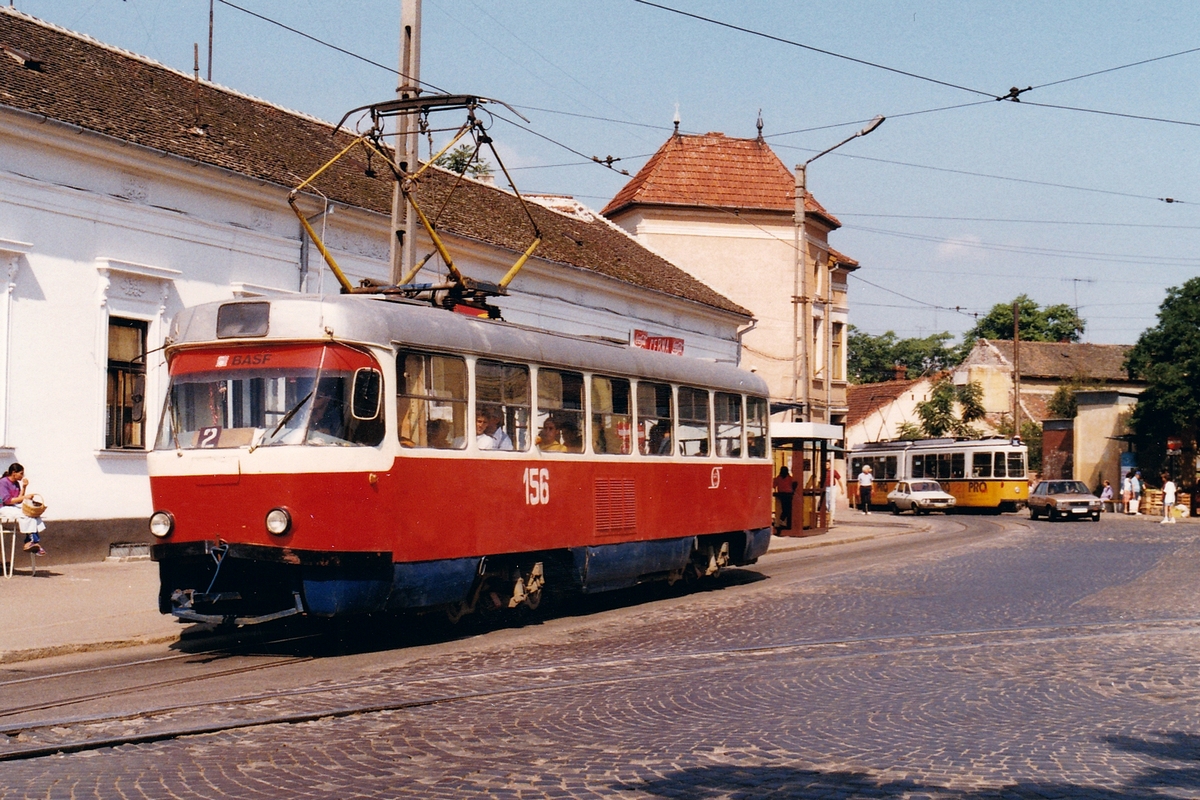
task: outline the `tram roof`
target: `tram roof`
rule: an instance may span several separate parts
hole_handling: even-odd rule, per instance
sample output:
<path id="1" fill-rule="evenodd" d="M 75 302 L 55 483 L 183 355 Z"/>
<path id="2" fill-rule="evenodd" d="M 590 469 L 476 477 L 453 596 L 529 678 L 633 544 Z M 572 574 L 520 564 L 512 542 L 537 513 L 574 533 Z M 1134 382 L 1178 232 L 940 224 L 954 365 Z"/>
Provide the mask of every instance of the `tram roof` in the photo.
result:
<path id="1" fill-rule="evenodd" d="M 854 445 L 851 449 L 852 454 L 863 453 L 894 452 L 912 450 L 971 450 L 1016 447 L 1026 447 L 1022 441 L 1014 445 L 1012 440 L 1002 437 L 990 437 L 982 439 L 963 439 L 946 437 L 944 438 L 908 440 L 897 440 L 882 442 L 871 442 Z"/>
<path id="2" fill-rule="evenodd" d="M 464 315 L 410 301 L 355 295 L 248 298 L 203 304 L 180 311 L 171 325 L 168 352 L 204 344 L 226 345 L 271 342 L 334 341 L 381 346 L 398 345 L 443 352 L 528 362 L 541 365 L 661 380 L 766 396 L 769 390 L 761 377 L 730 365 L 635 348 L 631 346 Z M 263 337 L 217 338 L 217 311 L 227 305 L 270 303 L 268 330 Z"/>

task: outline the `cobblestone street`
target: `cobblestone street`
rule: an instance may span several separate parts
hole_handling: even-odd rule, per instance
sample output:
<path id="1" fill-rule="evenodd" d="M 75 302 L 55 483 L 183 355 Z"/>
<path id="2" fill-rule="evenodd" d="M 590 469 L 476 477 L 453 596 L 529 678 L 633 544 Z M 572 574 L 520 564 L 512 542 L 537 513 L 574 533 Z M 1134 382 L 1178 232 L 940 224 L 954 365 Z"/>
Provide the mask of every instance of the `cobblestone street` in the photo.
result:
<path id="1" fill-rule="evenodd" d="M 291 692 L 179 712 L 181 722 L 310 714 L 286 724 L 255 724 L 192 735 L 0 763 L 1 797 L 612 797 L 1145 798 L 1200 797 L 1200 527 L 1107 517 L 1102 522 L 1048 523 L 1009 516 L 950 518 L 925 535 L 768 556 L 752 569 L 732 571 L 710 592 L 641 591 L 545 617 L 541 622 L 391 650 L 363 648 L 241 677 L 236 693 L 249 696 L 252 686 Z M 104 725 L 136 731 L 133 718 Z M 166 696 L 155 707 L 194 701 Z M 70 711 L 43 715 L 68 721 Z"/>

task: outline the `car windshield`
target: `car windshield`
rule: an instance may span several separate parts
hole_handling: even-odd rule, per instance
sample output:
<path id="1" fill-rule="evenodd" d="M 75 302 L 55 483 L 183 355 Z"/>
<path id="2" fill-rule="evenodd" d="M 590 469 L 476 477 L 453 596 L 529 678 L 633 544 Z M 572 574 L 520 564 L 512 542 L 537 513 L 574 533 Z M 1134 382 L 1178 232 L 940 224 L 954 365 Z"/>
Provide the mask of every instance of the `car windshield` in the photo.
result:
<path id="1" fill-rule="evenodd" d="M 942 490 L 939 483 L 935 481 L 922 481 L 920 482 L 915 482 L 911 484 L 911 492 L 937 492 Z"/>
<path id="2" fill-rule="evenodd" d="M 1079 481 L 1054 481 L 1049 484 L 1047 494 L 1090 494 L 1091 492 L 1083 482 Z"/>
<path id="3" fill-rule="evenodd" d="M 345 348 L 308 345 L 182 353 L 171 362 L 172 377 L 155 448 L 181 450 L 250 447 L 293 444 L 377 444 L 382 437 L 382 416 L 377 413 L 375 419 L 363 419 L 351 413 L 350 402 L 356 369 L 375 364 L 367 355 Z"/>

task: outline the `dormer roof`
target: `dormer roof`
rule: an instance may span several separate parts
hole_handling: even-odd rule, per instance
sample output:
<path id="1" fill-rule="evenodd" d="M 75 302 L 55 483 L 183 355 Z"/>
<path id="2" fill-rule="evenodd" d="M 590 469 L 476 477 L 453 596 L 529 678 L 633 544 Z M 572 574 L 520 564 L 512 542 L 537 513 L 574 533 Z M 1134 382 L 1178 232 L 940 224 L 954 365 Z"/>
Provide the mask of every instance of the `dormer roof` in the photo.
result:
<path id="1" fill-rule="evenodd" d="M 668 206 L 717 209 L 731 211 L 756 210 L 791 214 L 795 212 L 795 177 L 762 138 L 746 139 L 728 137 L 718 131 L 702 135 L 676 134 L 670 137 L 646 163 L 633 179 L 623 187 L 601 213 L 611 218 L 634 206 Z M 806 213 L 820 219 L 832 229 L 840 228 L 840 222 L 821 206 L 809 193 L 805 200 Z"/>

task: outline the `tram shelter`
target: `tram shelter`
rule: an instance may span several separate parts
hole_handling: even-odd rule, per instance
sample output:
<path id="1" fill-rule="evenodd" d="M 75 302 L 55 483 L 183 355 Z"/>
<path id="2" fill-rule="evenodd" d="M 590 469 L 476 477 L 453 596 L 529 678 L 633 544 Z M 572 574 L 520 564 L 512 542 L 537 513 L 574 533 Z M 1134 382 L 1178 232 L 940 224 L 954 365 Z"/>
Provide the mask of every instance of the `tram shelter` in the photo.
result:
<path id="1" fill-rule="evenodd" d="M 772 422 L 770 426 L 775 476 L 785 465 L 798 485 L 793 504 L 790 525 L 785 528 L 780 499 L 775 499 L 775 534 L 782 536 L 808 536 L 822 534 L 829 528 L 829 516 L 824 493 L 830 460 L 840 449 L 834 444 L 844 437 L 844 429 L 842 425 L 808 422 Z"/>

